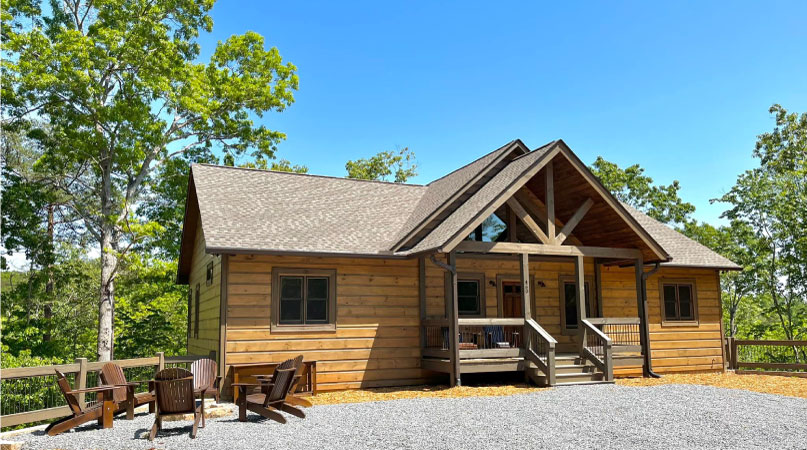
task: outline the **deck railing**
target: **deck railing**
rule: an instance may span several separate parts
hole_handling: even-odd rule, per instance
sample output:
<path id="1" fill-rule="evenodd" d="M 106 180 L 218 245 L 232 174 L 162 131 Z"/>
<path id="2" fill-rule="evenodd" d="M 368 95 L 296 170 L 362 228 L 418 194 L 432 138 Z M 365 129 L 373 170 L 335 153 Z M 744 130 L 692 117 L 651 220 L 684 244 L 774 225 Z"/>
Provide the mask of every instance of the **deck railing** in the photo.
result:
<path id="1" fill-rule="evenodd" d="M 86 358 L 78 358 L 75 363 L 43 366 L 0 369 L 0 425 L 5 429 L 23 424 L 49 420 L 68 415 L 70 411 L 56 382 L 55 370 L 64 373 L 73 388 L 78 389 L 95 387 L 101 384 L 99 373 L 105 362 L 88 362 Z M 153 357 L 119 360 L 111 361 L 121 366 L 128 381 L 145 381 L 151 379 L 157 371 L 165 367 L 188 367 L 195 360 L 206 356 L 191 355 L 185 356 L 165 357 L 161 351 Z M 92 405 L 95 401 L 95 393 L 79 394 L 79 401 L 84 405 Z M 148 388 L 145 384 L 138 387 L 139 392 Z M 210 354 L 215 360 L 215 351 Z"/>
<path id="2" fill-rule="evenodd" d="M 555 349 L 557 341 L 536 322 L 532 319 L 528 319 L 525 323 L 524 329 L 528 336 L 525 352 L 526 358 L 537 366 L 545 374 L 547 384 L 551 386 L 555 384 L 556 375 L 555 364 Z"/>
<path id="3" fill-rule="evenodd" d="M 605 334 L 588 320 L 582 320 L 583 330 L 583 334 L 581 356 L 589 360 L 604 373 L 606 381 L 613 381 L 612 340 Z"/>
<path id="4" fill-rule="evenodd" d="M 640 319 L 629 317 L 627 318 L 591 318 L 585 319 L 590 323 L 611 339 L 612 345 L 616 351 L 641 351 Z"/>
<path id="5" fill-rule="evenodd" d="M 807 341 L 783 340 L 739 340 L 729 338 L 729 350 L 728 355 L 729 367 L 736 370 L 740 373 L 746 372 L 779 374 L 786 375 L 807 375 Z"/>
<path id="6" fill-rule="evenodd" d="M 492 357 L 514 357 L 523 355 L 523 349 L 524 319 L 516 318 L 462 318 L 458 320 L 459 350 L 461 359 Z"/>

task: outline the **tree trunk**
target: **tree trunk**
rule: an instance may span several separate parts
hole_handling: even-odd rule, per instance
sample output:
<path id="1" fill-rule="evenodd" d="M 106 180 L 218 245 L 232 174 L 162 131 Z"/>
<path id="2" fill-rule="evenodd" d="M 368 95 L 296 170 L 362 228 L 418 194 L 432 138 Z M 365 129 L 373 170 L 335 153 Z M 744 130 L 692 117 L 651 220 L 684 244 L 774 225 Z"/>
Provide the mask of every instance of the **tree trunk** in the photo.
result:
<path id="1" fill-rule="evenodd" d="M 114 333 L 113 327 L 114 309 L 114 283 L 117 261 L 117 257 L 113 250 L 112 239 L 112 226 L 104 226 L 101 236 L 102 240 L 101 245 L 101 283 L 99 309 L 99 317 L 98 340 L 97 352 L 99 361 L 110 361 L 113 357 Z"/>

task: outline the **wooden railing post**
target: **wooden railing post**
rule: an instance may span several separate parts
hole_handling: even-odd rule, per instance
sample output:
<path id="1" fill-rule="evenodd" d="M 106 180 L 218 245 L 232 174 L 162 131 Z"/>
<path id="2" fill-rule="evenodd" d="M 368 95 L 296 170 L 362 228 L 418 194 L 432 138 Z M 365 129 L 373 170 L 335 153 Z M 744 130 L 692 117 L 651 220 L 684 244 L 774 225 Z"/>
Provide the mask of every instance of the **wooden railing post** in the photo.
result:
<path id="1" fill-rule="evenodd" d="M 85 389 L 87 386 L 87 358 L 76 358 L 75 362 L 79 364 L 79 370 L 76 374 L 76 389 Z M 85 408 L 85 393 L 79 393 L 78 396 L 78 401 L 82 409 Z"/>
<path id="2" fill-rule="evenodd" d="M 604 348 L 605 354 L 604 359 L 605 357 L 606 374 L 605 372 L 606 381 L 614 381 L 614 373 L 613 358 L 612 351 L 613 353 L 612 344 L 610 341 L 605 344 Z"/>
<path id="3" fill-rule="evenodd" d="M 158 371 L 162 371 L 165 367 L 165 359 L 164 352 L 157 352 L 156 355 L 158 359 L 157 370 Z"/>
<path id="4" fill-rule="evenodd" d="M 731 338 L 731 348 L 730 352 L 731 362 L 731 369 L 737 370 L 738 366 L 738 347 L 736 338 Z"/>
<path id="5" fill-rule="evenodd" d="M 555 353 L 555 342 L 550 342 L 548 347 L 547 360 L 547 384 L 550 386 L 554 386 L 556 383 Z"/>

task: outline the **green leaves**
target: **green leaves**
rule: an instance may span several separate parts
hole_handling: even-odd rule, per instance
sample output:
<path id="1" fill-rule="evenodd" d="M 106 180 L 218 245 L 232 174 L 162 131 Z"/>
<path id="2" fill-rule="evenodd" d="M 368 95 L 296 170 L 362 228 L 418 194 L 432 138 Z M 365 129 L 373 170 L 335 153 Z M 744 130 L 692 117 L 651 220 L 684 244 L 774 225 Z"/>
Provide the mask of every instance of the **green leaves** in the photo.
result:
<path id="1" fill-rule="evenodd" d="M 653 185 L 653 179 L 643 174 L 645 170 L 636 164 L 623 169 L 615 164 L 606 160 L 600 156 L 589 168 L 592 172 L 616 198 L 642 211 L 660 222 L 672 225 L 683 225 L 688 221 L 695 208 L 691 203 L 685 202 L 677 195 L 681 187 L 676 179 L 671 185 Z"/>
<path id="2" fill-rule="evenodd" d="M 410 178 L 417 175 L 417 166 L 414 152 L 407 147 L 395 152 L 391 151 L 383 151 L 367 159 L 361 159 L 353 161 L 348 161 L 345 166 L 347 173 L 347 178 L 368 180 L 389 181 L 389 176 L 394 176 L 393 181 L 397 183 L 404 183 Z"/>

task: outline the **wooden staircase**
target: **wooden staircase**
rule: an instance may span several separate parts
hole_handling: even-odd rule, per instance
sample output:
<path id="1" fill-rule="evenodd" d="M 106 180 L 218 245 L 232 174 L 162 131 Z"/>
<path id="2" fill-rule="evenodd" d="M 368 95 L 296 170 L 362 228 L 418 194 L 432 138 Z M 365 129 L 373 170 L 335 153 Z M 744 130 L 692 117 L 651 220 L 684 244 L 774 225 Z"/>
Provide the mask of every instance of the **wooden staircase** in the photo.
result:
<path id="1" fill-rule="evenodd" d="M 575 353 L 560 353 L 555 356 L 556 386 L 562 386 L 592 384 L 613 384 L 613 382 L 606 381 L 603 373 L 590 362 L 579 355 Z M 540 370 L 527 368 L 527 375 L 537 384 L 541 386 L 547 386 L 546 376 Z"/>

